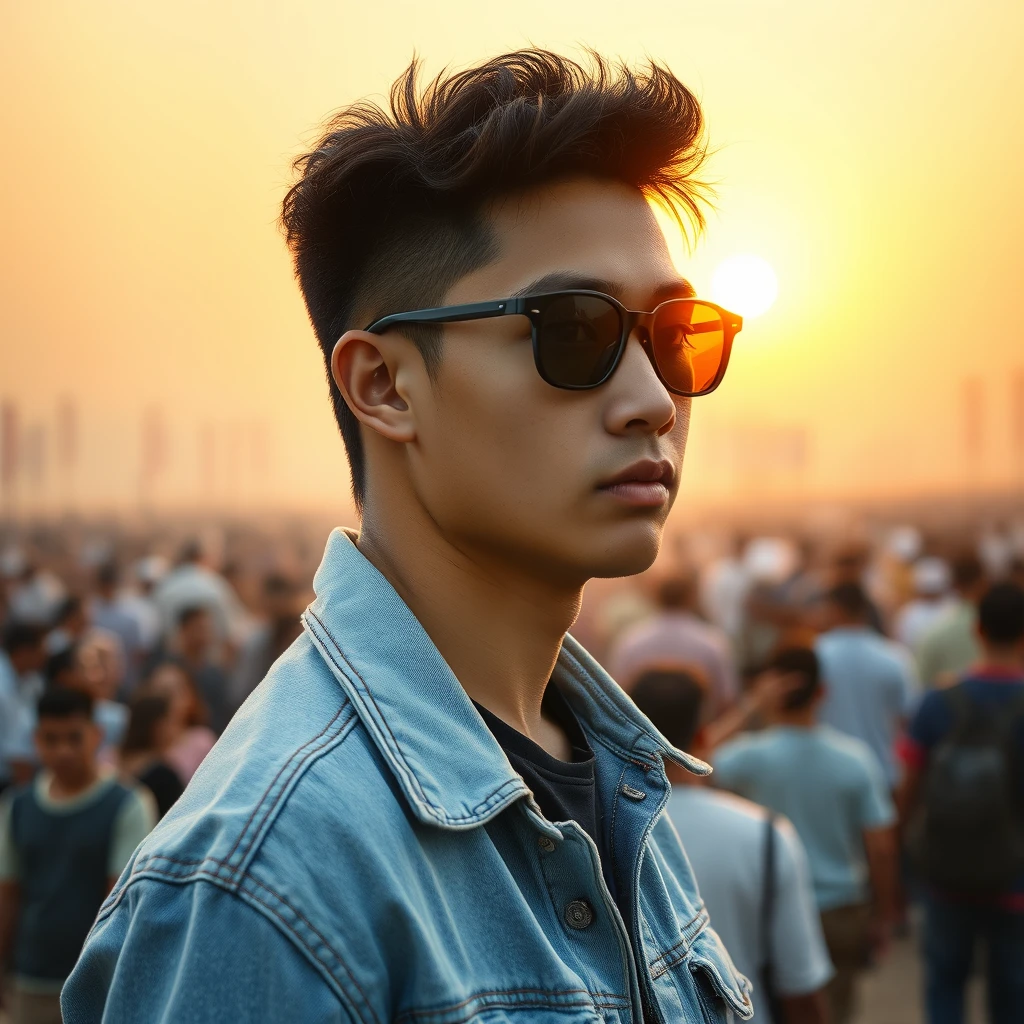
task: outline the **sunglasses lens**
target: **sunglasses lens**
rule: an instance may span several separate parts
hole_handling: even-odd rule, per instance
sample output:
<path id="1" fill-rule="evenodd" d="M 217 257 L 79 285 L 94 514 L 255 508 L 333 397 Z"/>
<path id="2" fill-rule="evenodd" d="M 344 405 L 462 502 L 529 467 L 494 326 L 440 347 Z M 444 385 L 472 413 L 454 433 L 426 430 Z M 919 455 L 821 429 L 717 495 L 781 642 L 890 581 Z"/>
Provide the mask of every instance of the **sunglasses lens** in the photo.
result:
<path id="1" fill-rule="evenodd" d="M 688 395 L 698 395 L 712 387 L 719 373 L 725 354 L 725 327 L 720 313 L 713 307 L 692 300 L 677 300 L 665 304 L 658 309 L 654 325 L 652 341 L 657 366 L 663 378 L 671 389 Z"/>
<path id="2" fill-rule="evenodd" d="M 620 346 L 622 324 L 619 310 L 606 300 L 595 296 L 566 294 L 546 299 L 542 307 L 537 330 L 538 358 L 542 374 L 550 383 L 560 387 L 590 387 L 602 382 L 611 370 Z"/>

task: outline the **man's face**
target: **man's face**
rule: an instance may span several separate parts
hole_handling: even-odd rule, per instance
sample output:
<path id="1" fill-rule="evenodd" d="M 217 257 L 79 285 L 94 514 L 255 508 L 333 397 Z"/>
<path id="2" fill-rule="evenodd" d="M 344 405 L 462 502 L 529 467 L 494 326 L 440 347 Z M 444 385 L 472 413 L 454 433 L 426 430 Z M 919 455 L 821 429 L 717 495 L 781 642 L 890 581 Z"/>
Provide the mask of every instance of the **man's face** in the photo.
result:
<path id="1" fill-rule="evenodd" d="M 445 326 L 441 364 L 435 379 L 409 382 L 416 420 L 416 440 L 407 448 L 413 484 L 423 505 L 448 538 L 466 552 L 509 560 L 542 578 L 577 586 L 589 578 L 630 575 L 648 568 L 656 557 L 664 524 L 677 492 L 687 433 L 690 400 L 672 396 L 660 382 L 637 337 L 632 337 L 611 380 L 592 391 L 561 390 L 543 382 L 535 367 L 528 319 L 511 316 Z M 555 275 L 558 283 L 542 283 L 536 291 L 587 288 L 607 291 L 630 309 L 652 310 L 670 284 L 687 294 L 649 205 L 638 191 L 618 183 L 576 179 L 500 203 L 491 211 L 501 250 L 500 259 L 460 280 L 445 297 L 445 305 L 505 298 Z M 606 485 L 618 475 L 643 460 L 666 461 L 673 467 L 671 485 L 645 502 Z"/>
<path id="2" fill-rule="evenodd" d="M 45 768 L 52 772 L 60 781 L 73 784 L 87 775 L 92 769 L 100 742 L 100 728 L 82 713 L 63 717 L 45 717 L 40 720 L 35 733 L 35 741 L 40 760 Z"/>

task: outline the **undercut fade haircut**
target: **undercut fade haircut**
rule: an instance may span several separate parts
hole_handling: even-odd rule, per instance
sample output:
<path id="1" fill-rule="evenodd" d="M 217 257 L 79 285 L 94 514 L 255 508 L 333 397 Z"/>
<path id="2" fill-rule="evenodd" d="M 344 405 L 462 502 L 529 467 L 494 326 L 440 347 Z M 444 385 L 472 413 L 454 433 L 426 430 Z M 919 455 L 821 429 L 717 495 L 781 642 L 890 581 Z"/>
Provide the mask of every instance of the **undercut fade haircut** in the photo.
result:
<path id="1" fill-rule="evenodd" d="M 306 305 L 324 357 L 333 408 L 348 453 L 356 505 L 361 508 L 365 494 L 365 463 L 358 423 L 330 375 L 331 354 L 338 337 L 390 313 L 442 304 L 451 287 L 465 275 L 499 258 L 499 245 L 484 214 L 485 206 L 503 196 L 579 175 L 624 182 L 665 206 L 686 233 L 703 228 L 702 204 L 710 189 L 696 177 L 706 155 L 703 115 L 697 98 L 665 67 L 653 62 L 637 71 L 590 53 L 586 66 L 545 50 L 529 49 L 503 55 L 464 72 L 440 75 L 420 91 L 415 60 L 394 84 L 387 107 L 364 101 L 341 110 L 328 121 L 313 149 L 295 160 L 296 180 L 284 199 L 282 221 Z M 418 347 L 431 376 L 438 370 L 442 330 L 439 326 L 405 325 L 401 329 Z"/>

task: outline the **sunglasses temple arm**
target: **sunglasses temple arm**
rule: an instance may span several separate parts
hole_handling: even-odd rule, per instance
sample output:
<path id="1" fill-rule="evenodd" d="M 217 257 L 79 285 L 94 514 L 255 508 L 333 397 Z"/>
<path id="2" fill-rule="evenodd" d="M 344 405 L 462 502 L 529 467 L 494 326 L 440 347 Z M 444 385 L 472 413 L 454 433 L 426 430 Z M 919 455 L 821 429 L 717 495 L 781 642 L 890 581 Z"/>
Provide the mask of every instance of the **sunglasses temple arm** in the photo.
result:
<path id="1" fill-rule="evenodd" d="M 516 311 L 513 307 L 517 305 L 516 300 L 504 300 L 499 302 L 487 302 L 412 311 L 390 315 L 375 322 L 365 329 L 371 333 L 379 333 L 398 323 L 451 323 L 502 316 Z"/>

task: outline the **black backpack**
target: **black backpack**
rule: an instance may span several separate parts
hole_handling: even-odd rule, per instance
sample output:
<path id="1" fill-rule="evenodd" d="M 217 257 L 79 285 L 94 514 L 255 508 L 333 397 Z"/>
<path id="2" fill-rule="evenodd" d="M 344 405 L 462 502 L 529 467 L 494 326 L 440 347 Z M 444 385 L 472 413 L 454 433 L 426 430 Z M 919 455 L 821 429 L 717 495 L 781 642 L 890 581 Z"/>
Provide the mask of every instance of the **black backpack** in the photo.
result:
<path id="1" fill-rule="evenodd" d="M 1024 712 L 1024 690 L 1008 704 L 973 701 L 962 684 L 944 693 L 953 717 L 953 726 L 947 737 L 931 752 L 923 784 L 923 808 L 911 836 L 910 850 L 923 879 L 939 888 L 971 892 L 994 891 L 1008 888 L 1024 869 L 1024 809 L 1019 789 L 1022 767 L 1015 745 L 1020 717 Z"/>

